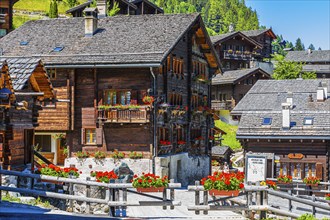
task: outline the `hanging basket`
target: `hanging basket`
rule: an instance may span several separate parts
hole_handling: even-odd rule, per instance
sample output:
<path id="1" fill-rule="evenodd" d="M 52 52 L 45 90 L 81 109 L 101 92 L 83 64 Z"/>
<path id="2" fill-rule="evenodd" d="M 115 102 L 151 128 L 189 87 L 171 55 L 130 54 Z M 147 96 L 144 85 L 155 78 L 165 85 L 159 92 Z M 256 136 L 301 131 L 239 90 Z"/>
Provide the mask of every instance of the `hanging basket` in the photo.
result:
<path id="1" fill-rule="evenodd" d="M 213 189 L 208 191 L 209 193 L 209 195 L 214 196 L 238 196 L 239 194 L 239 190 L 230 190 L 228 191 L 224 190 L 219 190 Z"/>
<path id="2" fill-rule="evenodd" d="M 136 188 L 137 190 L 137 192 L 142 193 L 157 192 L 163 192 L 165 188 L 166 187 L 153 187 L 145 188 L 140 187 Z"/>

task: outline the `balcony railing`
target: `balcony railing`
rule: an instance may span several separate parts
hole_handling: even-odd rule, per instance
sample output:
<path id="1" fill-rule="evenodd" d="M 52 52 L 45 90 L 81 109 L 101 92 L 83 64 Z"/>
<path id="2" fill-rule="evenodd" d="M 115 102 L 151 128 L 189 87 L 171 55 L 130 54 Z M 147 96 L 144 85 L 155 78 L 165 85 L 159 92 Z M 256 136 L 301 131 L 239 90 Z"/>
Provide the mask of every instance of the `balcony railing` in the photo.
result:
<path id="1" fill-rule="evenodd" d="M 213 100 L 211 101 L 212 109 L 217 110 L 232 110 L 235 106 L 235 101 L 233 100 L 219 101 L 221 100 Z"/>
<path id="2" fill-rule="evenodd" d="M 227 59 L 232 59 L 245 60 L 249 60 L 253 57 L 258 56 L 261 54 L 257 52 L 243 51 L 226 50 L 224 52 L 224 58 Z"/>
<path id="3" fill-rule="evenodd" d="M 150 106 L 139 106 L 134 108 L 124 107 L 126 106 L 118 107 L 109 107 L 105 106 L 107 107 L 99 107 L 98 112 L 98 119 L 101 120 L 106 123 L 146 123 L 150 121 L 150 113 L 149 115 L 150 110 Z"/>

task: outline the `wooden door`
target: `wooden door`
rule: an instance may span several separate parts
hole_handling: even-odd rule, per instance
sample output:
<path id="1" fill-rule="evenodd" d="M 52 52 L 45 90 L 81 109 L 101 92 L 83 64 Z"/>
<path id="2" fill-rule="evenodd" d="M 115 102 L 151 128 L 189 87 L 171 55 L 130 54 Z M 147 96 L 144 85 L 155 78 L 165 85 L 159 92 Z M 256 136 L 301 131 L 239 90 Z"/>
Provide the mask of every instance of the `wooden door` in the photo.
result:
<path id="1" fill-rule="evenodd" d="M 64 150 L 65 146 L 61 140 L 62 139 L 58 139 L 56 140 L 57 156 L 57 165 L 64 165 L 65 156 L 64 154 Z"/>

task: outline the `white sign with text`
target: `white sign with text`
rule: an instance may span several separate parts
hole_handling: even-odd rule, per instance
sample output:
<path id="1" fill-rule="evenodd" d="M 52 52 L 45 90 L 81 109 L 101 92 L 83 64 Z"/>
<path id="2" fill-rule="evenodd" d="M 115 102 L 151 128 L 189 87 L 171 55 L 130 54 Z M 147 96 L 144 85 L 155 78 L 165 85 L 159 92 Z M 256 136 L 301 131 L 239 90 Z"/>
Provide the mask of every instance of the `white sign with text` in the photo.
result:
<path id="1" fill-rule="evenodd" d="M 247 155 L 246 160 L 246 181 L 248 182 L 252 182 L 265 181 L 266 179 L 266 173 L 267 159 L 265 156 L 253 155 Z"/>

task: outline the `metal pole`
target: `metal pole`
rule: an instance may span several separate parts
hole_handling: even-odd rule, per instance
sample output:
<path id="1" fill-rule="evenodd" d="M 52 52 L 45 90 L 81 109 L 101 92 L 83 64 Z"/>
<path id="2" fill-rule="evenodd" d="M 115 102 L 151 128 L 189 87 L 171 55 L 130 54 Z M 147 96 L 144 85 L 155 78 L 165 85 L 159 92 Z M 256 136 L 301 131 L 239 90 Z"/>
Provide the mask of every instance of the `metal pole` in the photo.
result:
<path id="1" fill-rule="evenodd" d="M 292 211 L 292 200 L 290 199 L 288 199 L 289 205 L 288 203 L 289 211 Z M 291 197 L 292 195 L 292 190 L 290 189 L 289 188 L 288 192 Z"/>

